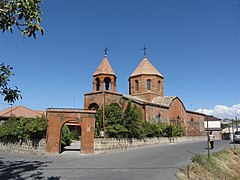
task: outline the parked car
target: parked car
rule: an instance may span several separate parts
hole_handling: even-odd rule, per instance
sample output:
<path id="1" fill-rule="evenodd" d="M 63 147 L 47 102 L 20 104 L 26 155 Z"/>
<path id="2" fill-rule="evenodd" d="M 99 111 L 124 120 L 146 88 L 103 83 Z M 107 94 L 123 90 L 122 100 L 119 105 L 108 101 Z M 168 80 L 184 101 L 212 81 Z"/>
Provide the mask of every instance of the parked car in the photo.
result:
<path id="1" fill-rule="evenodd" d="M 240 131 L 236 131 L 234 134 L 234 140 L 235 144 L 237 141 L 239 144 L 240 140 Z"/>

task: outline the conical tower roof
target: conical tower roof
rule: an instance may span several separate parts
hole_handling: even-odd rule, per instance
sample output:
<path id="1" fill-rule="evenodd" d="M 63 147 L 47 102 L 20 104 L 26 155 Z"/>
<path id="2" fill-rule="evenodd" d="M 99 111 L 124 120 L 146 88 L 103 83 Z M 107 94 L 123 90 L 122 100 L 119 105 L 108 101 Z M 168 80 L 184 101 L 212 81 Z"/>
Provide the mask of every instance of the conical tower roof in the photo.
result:
<path id="1" fill-rule="evenodd" d="M 111 75 L 115 75 L 115 74 L 108 60 L 106 55 L 105 54 L 104 58 L 101 63 L 96 70 L 93 75 L 95 76 L 96 75 L 102 74 Z"/>
<path id="2" fill-rule="evenodd" d="M 164 77 L 149 61 L 146 57 L 145 55 L 143 59 L 141 62 L 138 66 L 130 76 L 131 77 L 144 74 L 145 75 L 157 75 L 163 77 Z"/>

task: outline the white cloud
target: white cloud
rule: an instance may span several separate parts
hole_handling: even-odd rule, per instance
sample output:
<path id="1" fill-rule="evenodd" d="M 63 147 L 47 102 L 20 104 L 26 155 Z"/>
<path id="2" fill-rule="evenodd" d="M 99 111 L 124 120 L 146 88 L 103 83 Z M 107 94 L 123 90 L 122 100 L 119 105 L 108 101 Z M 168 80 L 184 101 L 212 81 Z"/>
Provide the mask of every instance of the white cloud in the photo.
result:
<path id="1" fill-rule="evenodd" d="M 219 118 L 228 118 L 232 119 L 236 117 L 240 118 L 240 104 L 235 104 L 237 105 L 234 105 L 230 107 L 229 107 L 222 105 L 217 105 L 212 109 L 207 109 L 201 108 L 196 110 L 196 112 L 198 112 L 203 113 L 208 115 L 212 115 Z"/>

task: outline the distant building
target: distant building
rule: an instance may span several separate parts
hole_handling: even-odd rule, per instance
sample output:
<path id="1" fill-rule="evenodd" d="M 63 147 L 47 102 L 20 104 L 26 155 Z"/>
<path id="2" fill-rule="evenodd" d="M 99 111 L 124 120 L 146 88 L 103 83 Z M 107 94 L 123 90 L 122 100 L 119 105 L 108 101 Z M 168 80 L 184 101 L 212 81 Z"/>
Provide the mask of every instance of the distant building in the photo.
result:
<path id="1" fill-rule="evenodd" d="M 211 130 L 214 135 L 215 135 L 216 139 L 222 140 L 220 139 L 222 139 L 222 135 L 221 130 L 222 132 L 221 125 L 221 119 L 217 118 L 213 116 L 210 116 L 206 115 L 204 123 L 205 129 L 207 132 L 207 120 L 208 122 L 208 129 L 210 132 Z"/>
<path id="2" fill-rule="evenodd" d="M 33 110 L 23 106 L 12 106 L 14 107 L 7 108 L 1 111 L 0 112 L 0 124 L 1 124 L 6 121 L 11 117 L 13 116 L 18 117 L 34 118 L 35 117 L 45 115 L 46 112 L 45 111 L 37 110 Z"/>
<path id="3" fill-rule="evenodd" d="M 237 123 L 235 120 L 230 120 L 229 124 L 228 122 L 228 127 L 227 127 L 223 129 L 222 130 L 223 140 L 233 140 L 233 135 L 236 131 L 240 131 L 240 124 L 239 120 Z"/>

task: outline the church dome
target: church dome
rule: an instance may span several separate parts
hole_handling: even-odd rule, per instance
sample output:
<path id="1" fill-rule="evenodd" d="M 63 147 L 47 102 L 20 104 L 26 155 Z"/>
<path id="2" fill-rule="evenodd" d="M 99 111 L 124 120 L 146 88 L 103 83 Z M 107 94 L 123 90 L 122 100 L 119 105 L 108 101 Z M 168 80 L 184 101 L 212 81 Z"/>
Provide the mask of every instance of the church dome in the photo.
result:
<path id="1" fill-rule="evenodd" d="M 114 75 L 115 77 L 115 74 L 112 67 L 111 66 L 108 60 L 106 55 L 105 54 L 104 58 L 101 63 L 96 70 L 93 75 L 94 76 L 102 74 L 109 75 Z"/>
<path id="2" fill-rule="evenodd" d="M 138 66 L 130 76 L 131 77 L 139 75 L 156 75 L 161 77 L 165 77 L 149 62 L 149 61 L 146 57 L 145 55 L 143 59 L 141 62 Z"/>

